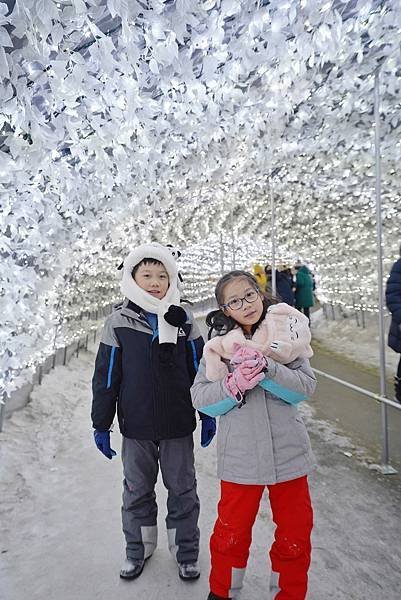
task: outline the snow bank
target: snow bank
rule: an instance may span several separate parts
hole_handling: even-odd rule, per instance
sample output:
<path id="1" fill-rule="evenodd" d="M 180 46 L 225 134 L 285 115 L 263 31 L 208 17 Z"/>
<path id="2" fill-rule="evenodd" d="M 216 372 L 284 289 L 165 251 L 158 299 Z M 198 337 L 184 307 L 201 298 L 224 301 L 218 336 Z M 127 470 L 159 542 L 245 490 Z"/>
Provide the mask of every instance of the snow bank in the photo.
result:
<path id="1" fill-rule="evenodd" d="M 326 319 L 321 308 L 311 314 L 311 327 L 313 338 L 328 349 L 345 356 L 360 363 L 378 370 L 380 362 L 379 357 L 379 332 L 378 315 L 366 314 L 366 328 L 358 327 L 355 319 L 350 317 L 336 320 L 330 320 Z M 400 356 L 387 347 L 387 335 L 389 324 L 389 320 L 387 317 L 385 321 L 386 341 L 386 370 L 389 377 L 393 376 L 396 370 Z"/>

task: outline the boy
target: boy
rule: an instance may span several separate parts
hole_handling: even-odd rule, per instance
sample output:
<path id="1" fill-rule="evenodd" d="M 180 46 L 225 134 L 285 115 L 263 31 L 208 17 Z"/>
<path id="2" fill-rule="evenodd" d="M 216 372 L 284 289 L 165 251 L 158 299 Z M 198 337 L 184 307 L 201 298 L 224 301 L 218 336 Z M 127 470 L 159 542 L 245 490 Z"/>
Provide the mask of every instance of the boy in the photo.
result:
<path id="1" fill-rule="evenodd" d="M 192 434 L 196 426 L 195 412 L 192 407 L 190 390 L 203 349 L 203 340 L 191 316 L 179 306 L 178 273 L 175 261 L 169 249 L 157 243 L 138 246 L 124 261 L 121 288 L 126 300 L 107 318 L 97 356 L 93 381 L 92 417 L 96 446 L 110 460 L 116 453 L 110 448 L 110 429 L 117 409 L 120 430 L 122 434 L 123 490 L 122 523 L 126 541 L 126 558 L 119 575 L 125 579 L 134 579 L 142 573 L 146 559 L 151 556 L 157 546 L 157 509 L 155 489 L 159 465 L 168 494 L 166 519 L 169 547 L 178 564 L 179 576 L 184 580 L 196 580 L 200 574 L 198 563 L 199 541 L 198 517 L 199 503 L 196 488 Z M 215 434 L 215 421 L 202 417 L 202 446 L 208 445 Z"/>

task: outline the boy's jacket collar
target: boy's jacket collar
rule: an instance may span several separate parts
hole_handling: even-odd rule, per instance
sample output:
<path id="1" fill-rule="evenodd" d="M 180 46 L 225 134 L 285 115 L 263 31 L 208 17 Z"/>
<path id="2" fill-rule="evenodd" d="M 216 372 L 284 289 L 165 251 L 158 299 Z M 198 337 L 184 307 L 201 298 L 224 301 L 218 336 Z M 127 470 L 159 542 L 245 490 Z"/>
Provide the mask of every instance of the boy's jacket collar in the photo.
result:
<path id="1" fill-rule="evenodd" d="M 146 325 L 150 328 L 151 327 L 146 318 L 143 309 L 127 298 L 125 298 L 121 310 L 121 314 L 135 319 Z"/>

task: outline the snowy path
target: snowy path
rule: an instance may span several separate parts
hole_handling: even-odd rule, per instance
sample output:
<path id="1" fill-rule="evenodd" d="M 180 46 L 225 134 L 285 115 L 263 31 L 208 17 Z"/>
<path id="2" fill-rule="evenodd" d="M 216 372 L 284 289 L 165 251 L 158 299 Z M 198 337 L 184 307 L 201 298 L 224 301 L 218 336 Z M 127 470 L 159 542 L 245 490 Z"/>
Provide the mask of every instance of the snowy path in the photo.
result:
<path id="1" fill-rule="evenodd" d="M 0 434 L 0 596 L 2 600 L 173 600 L 205 600 L 208 592 L 208 540 L 215 516 L 218 486 L 215 476 L 214 445 L 205 451 L 197 445 L 196 453 L 199 493 L 201 501 L 201 580 L 192 584 L 185 584 L 178 579 L 176 568 L 168 553 L 164 526 L 165 496 L 163 486 L 158 482 L 160 540 L 158 549 L 137 581 L 125 582 L 118 578 L 119 567 L 124 554 L 120 522 L 121 466 L 119 460 L 107 461 L 94 447 L 89 418 L 91 376 L 95 354 L 88 352 L 71 361 L 67 367 L 59 367 L 43 379 L 43 385 L 35 390 L 31 404 L 5 422 L 4 432 Z M 309 600 L 396 600 L 400 599 L 401 527 L 399 511 L 398 481 L 381 476 L 343 454 L 341 445 L 322 421 L 314 421 L 309 407 L 305 405 L 306 418 L 320 466 L 317 472 L 311 479 L 315 518 Z M 265 496 L 254 531 L 254 538 L 243 595 L 243 600 L 267 600 L 268 563 L 267 552 L 272 535 L 268 502 Z M 113 446 L 118 450 L 119 434 L 113 433 Z"/>

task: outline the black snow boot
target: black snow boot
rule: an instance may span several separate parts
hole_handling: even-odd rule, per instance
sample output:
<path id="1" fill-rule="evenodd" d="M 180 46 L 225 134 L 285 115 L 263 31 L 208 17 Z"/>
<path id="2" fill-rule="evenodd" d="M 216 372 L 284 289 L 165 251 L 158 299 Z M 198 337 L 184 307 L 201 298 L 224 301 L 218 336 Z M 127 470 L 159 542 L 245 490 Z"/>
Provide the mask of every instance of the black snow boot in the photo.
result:
<path id="1" fill-rule="evenodd" d="M 401 380 L 400 378 L 396 376 L 394 380 L 395 399 L 400 403 L 401 403 Z"/>
<path id="2" fill-rule="evenodd" d="M 187 581 L 192 581 L 197 580 L 200 576 L 200 569 L 197 562 L 193 563 L 178 563 L 179 576 L 182 580 Z"/>
<path id="3" fill-rule="evenodd" d="M 216 595 L 212 592 L 210 592 L 208 597 L 207 600 L 232 600 L 229 598 L 224 598 Z"/>
<path id="4" fill-rule="evenodd" d="M 122 579 L 129 580 L 135 579 L 141 575 L 143 571 L 145 563 L 151 557 L 149 556 L 143 560 L 139 559 L 135 560 L 134 559 L 126 558 L 124 562 L 120 571 L 120 576 Z"/>

